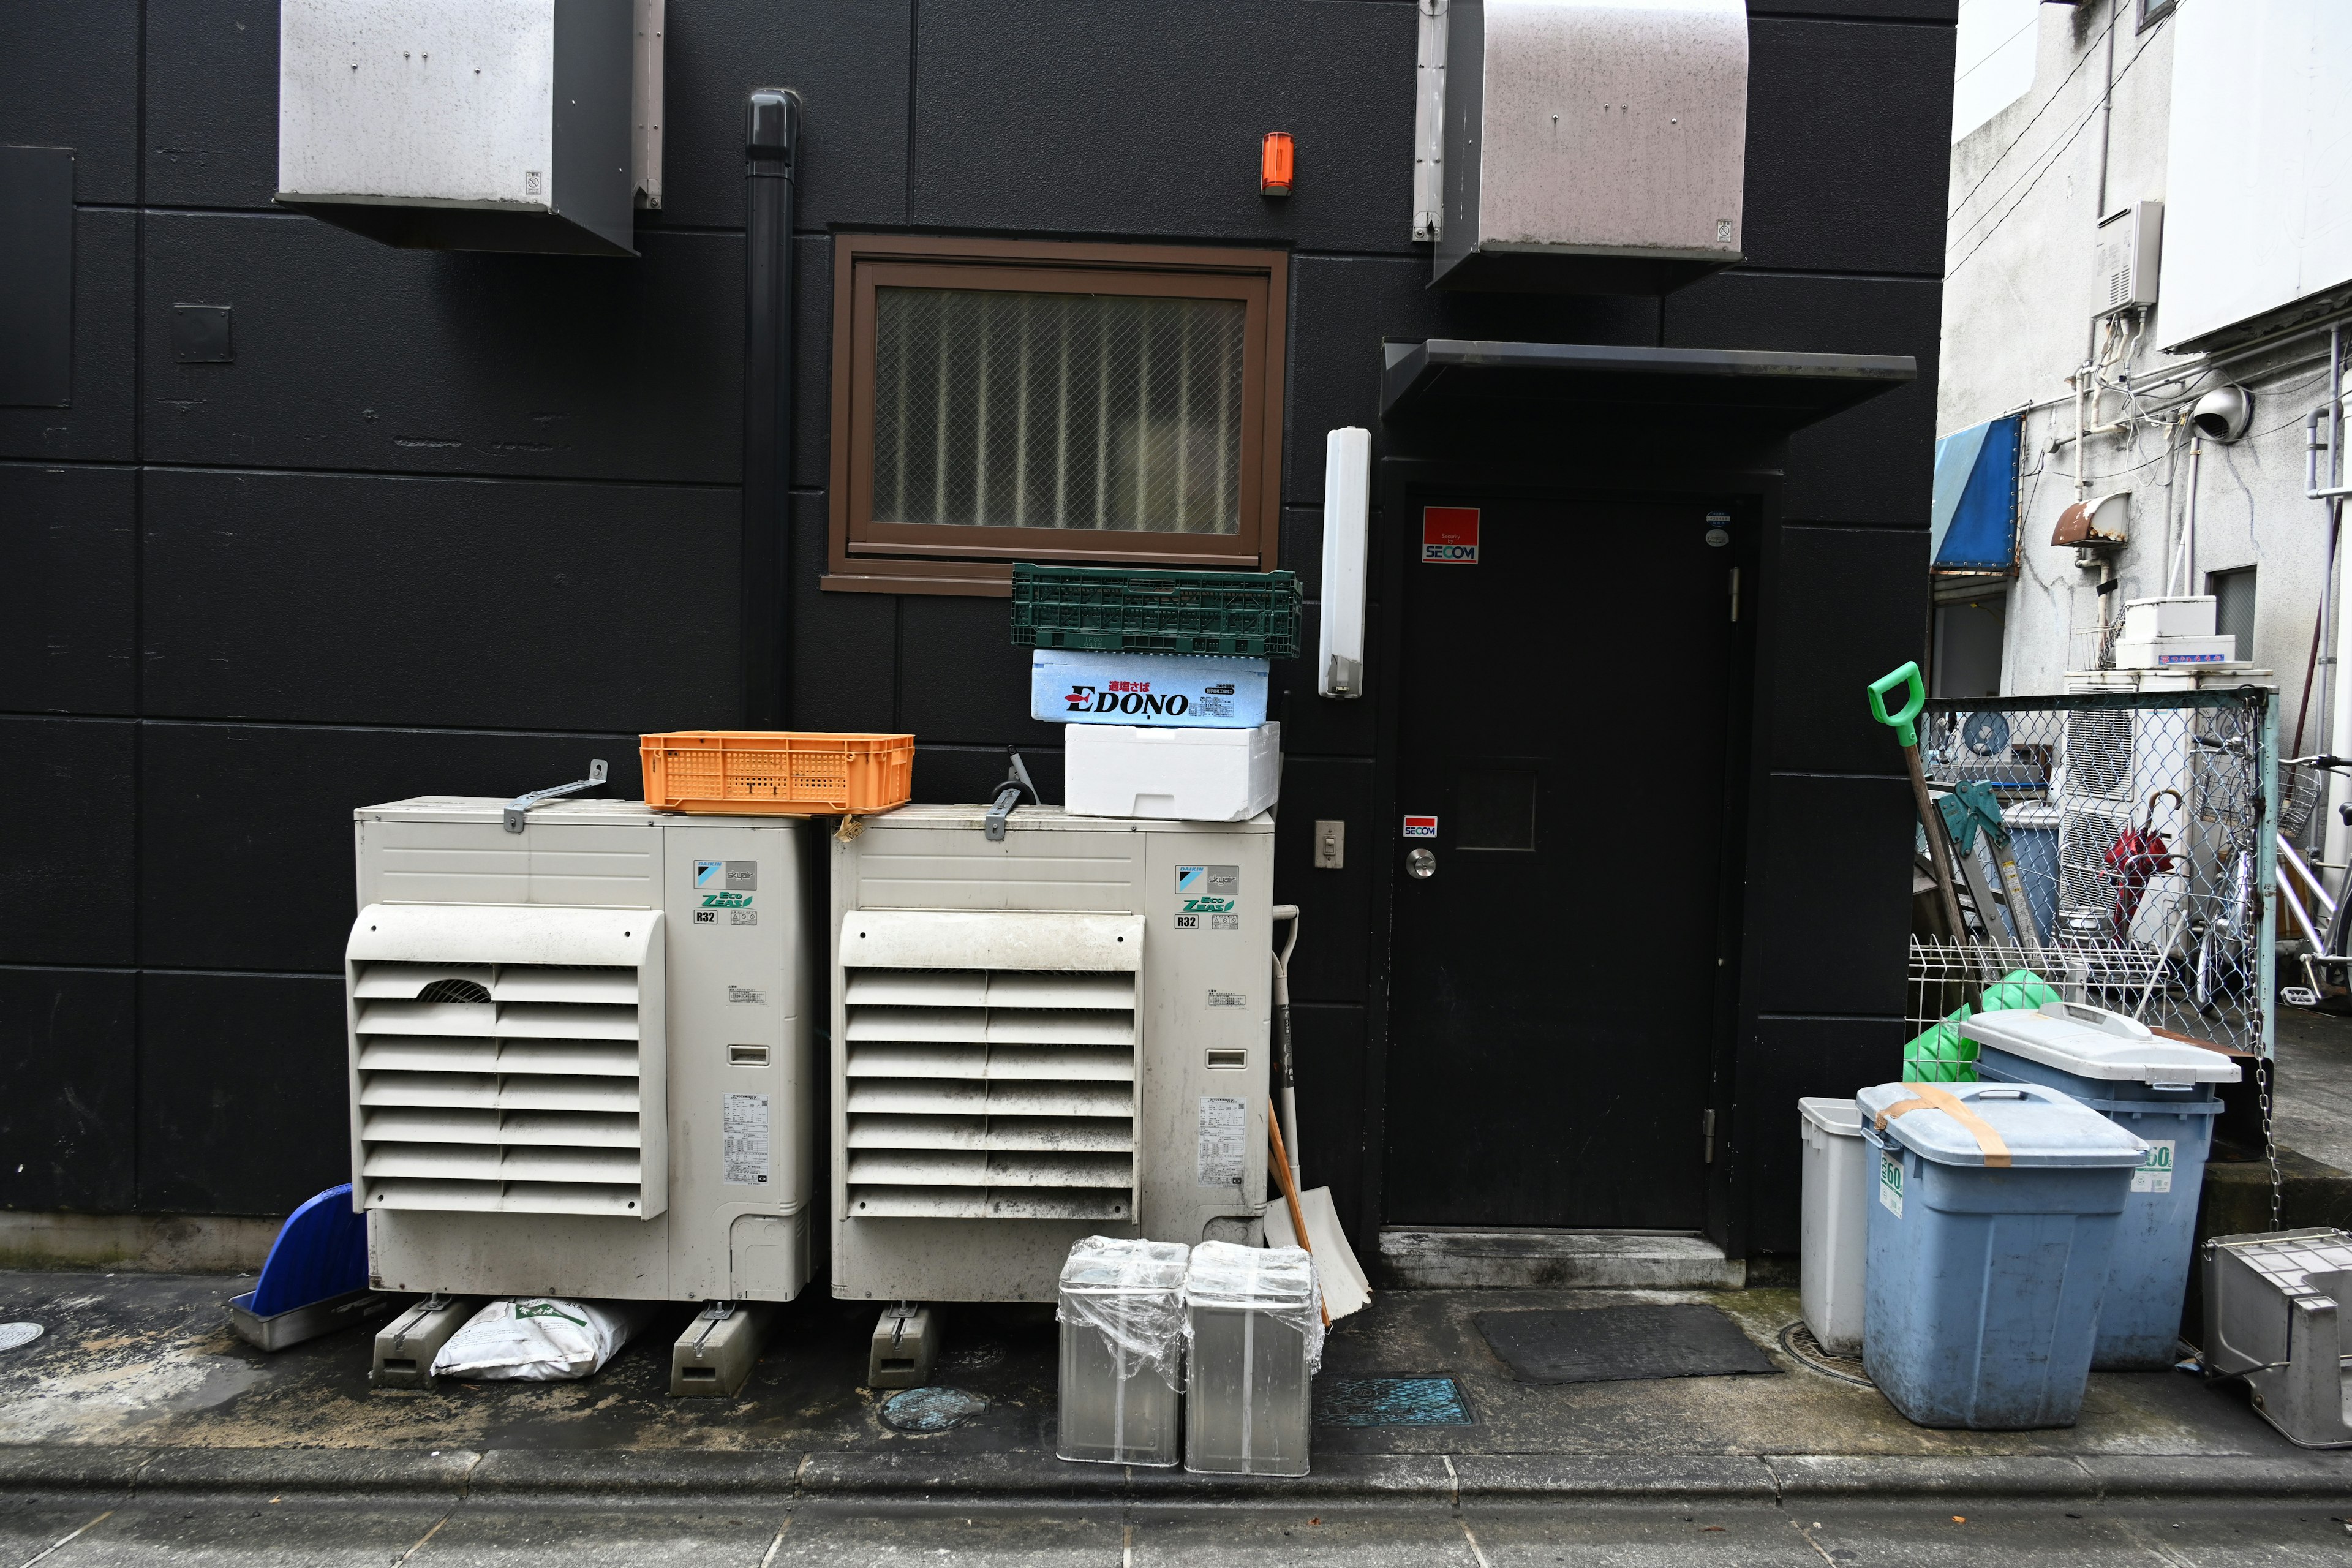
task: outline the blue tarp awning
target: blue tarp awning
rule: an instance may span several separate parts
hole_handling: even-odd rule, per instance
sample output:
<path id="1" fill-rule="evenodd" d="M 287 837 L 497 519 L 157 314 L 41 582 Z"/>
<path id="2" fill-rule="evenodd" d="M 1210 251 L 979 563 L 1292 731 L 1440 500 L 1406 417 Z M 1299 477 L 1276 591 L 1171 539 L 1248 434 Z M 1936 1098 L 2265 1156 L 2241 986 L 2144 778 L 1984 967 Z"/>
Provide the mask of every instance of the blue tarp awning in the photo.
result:
<path id="1" fill-rule="evenodd" d="M 1939 571 L 2007 573 L 2017 567 L 2017 470 L 2022 416 L 2012 414 L 1940 438 L 1937 445 L 1931 531 L 1931 568 Z"/>

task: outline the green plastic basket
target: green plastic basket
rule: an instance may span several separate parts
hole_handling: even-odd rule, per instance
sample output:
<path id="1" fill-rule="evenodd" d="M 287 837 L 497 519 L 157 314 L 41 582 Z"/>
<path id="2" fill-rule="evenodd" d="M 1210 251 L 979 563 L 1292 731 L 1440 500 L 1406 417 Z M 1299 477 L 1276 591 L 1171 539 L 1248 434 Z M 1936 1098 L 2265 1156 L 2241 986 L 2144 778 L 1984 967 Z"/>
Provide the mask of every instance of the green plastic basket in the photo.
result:
<path id="1" fill-rule="evenodd" d="M 2011 972 L 1983 993 L 1974 1006 L 1965 1004 L 1906 1045 L 1902 1082 L 1978 1082 L 1978 1044 L 1962 1037 L 1958 1025 L 1975 1013 L 2032 1009 L 2061 998 L 2058 991 L 2032 971 L 2021 969 Z"/>
<path id="2" fill-rule="evenodd" d="M 1297 653 L 1303 596 L 1295 574 L 1286 570 L 1259 574 L 1087 568 L 1016 563 L 1013 568 L 1011 624 L 1013 645 L 1059 649 L 1286 658 Z"/>

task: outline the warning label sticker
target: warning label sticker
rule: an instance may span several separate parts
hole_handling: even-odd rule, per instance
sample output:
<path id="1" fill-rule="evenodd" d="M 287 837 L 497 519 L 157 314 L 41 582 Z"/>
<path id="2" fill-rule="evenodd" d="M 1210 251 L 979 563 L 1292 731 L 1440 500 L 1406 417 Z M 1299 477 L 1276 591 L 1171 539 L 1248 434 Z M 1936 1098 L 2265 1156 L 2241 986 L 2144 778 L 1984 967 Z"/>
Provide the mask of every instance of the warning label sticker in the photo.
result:
<path id="1" fill-rule="evenodd" d="M 1479 559 L 1479 508 L 1425 507 L 1423 510 L 1423 538 L 1421 557 L 1423 563 L 1476 564 Z"/>
<path id="2" fill-rule="evenodd" d="M 1407 815 L 1402 819 L 1402 836 L 1406 838 L 1420 838 L 1433 839 L 1438 837 L 1438 818 L 1434 816 L 1420 816 Z"/>
<path id="3" fill-rule="evenodd" d="M 1198 1126 L 1197 1185 L 1204 1187 L 1237 1189 L 1243 1183 L 1246 1101 L 1237 1098 L 1202 1097 L 1200 1101 Z"/>
<path id="4" fill-rule="evenodd" d="M 2139 1164 L 2134 1171 L 2130 1190 L 2135 1193 L 2167 1194 L 2171 1193 L 2176 1144 L 2176 1140 L 2150 1141 Z"/>
<path id="5" fill-rule="evenodd" d="M 723 1097 L 722 1143 L 725 1183 L 731 1184 L 768 1184 L 771 1180 L 771 1102 L 768 1095 L 730 1093 Z"/>

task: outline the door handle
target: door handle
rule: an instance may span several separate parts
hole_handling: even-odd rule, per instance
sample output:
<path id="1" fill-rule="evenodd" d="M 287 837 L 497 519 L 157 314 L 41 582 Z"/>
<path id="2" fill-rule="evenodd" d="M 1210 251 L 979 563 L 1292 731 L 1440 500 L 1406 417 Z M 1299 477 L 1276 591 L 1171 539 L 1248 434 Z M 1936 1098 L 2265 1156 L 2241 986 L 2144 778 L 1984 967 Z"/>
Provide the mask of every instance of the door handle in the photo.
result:
<path id="1" fill-rule="evenodd" d="M 1409 875 L 1419 879 L 1426 879 L 1433 876 L 1436 868 L 1436 859 L 1433 851 L 1424 847 L 1416 847 L 1409 852 L 1406 860 L 1406 869 Z"/>

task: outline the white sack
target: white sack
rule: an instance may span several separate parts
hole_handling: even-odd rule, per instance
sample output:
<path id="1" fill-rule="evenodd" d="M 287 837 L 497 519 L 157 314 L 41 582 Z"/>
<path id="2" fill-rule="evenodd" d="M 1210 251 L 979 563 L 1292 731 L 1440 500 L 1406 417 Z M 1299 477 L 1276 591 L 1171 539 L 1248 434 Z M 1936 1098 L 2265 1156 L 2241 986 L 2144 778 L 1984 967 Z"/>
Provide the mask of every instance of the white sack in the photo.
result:
<path id="1" fill-rule="evenodd" d="M 555 1381 L 586 1377 L 603 1367 L 652 1316 L 656 1303 L 625 1301 L 587 1302 L 542 1298 L 494 1300 L 482 1308 L 441 1347 L 433 1363 L 431 1374 L 488 1380 Z"/>

